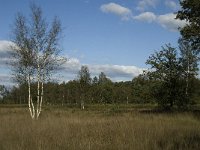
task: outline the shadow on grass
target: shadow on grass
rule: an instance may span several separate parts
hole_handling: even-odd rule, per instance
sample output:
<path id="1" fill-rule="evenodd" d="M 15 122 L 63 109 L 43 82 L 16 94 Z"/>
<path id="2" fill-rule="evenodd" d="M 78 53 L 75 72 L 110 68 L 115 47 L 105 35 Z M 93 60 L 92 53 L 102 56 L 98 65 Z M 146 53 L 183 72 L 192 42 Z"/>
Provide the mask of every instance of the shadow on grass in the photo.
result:
<path id="1" fill-rule="evenodd" d="M 188 133 L 182 136 L 184 137 L 182 138 L 177 135 L 174 135 L 174 133 L 168 133 L 168 135 L 166 135 L 161 138 L 156 142 L 159 149 L 174 149 L 174 150 L 178 149 L 182 150 L 186 149 L 188 150 L 192 149 L 190 150 L 195 150 L 199 149 L 200 145 L 200 134 L 198 133 Z"/>
<path id="2" fill-rule="evenodd" d="M 193 107 L 189 108 L 185 108 L 183 109 L 175 108 L 165 109 L 158 107 L 154 108 L 148 109 L 143 109 L 139 110 L 140 113 L 145 114 L 165 114 L 180 113 L 190 113 L 199 118 L 200 120 L 200 108 L 191 108 Z"/>

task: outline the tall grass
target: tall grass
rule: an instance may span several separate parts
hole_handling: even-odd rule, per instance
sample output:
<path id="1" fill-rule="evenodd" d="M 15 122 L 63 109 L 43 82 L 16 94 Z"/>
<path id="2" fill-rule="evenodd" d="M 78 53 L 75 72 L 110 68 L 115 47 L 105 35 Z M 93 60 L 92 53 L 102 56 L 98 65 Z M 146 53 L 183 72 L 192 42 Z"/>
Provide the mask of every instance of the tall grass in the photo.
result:
<path id="1" fill-rule="evenodd" d="M 91 150 L 121 150 L 125 149 L 136 150 L 178 149 L 182 150 L 187 149 L 193 149 L 195 150 L 200 148 L 200 121 L 199 117 L 191 113 L 172 113 L 164 114 L 141 113 L 137 111 L 133 111 L 124 113 L 119 113 L 111 110 L 106 112 L 104 111 L 81 111 L 77 109 L 53 109 L 45 110 L 39 120 L 31 120 L 26 108 L 0 108 L 0 150 L 69 150 Z"/>

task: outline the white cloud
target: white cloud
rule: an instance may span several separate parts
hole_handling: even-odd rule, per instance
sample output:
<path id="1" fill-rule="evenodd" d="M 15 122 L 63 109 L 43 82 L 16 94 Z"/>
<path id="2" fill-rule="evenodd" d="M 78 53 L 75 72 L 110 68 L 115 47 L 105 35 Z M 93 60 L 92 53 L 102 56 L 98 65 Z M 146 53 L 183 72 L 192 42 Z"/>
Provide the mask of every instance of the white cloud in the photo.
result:
<path id="1" fill-rule="evenodd" d="M 187 22 L 183 20 L 175 19 L 176 18 L 176 14 L 172 13 L 170 13 L 162 15 L 156 15 L 152 12 L 144 12 L 138 15 L 139 16 L 134 16 L 133 19 L 146 22 L 150 23 L 155 22 L 156 22 L 162 27 L 170 31 L 174 31 L 172 32 L 178 31 L 179 28 L 183 28 L 187 23 Z"/>
<path id="2" fill-rule="evenodd" d="M 137 20 L 144 21 L 150 23 L 156 20 L 156 15 L 154 13 L 150 12 L 145 12 L 140 14 L 137 16 L 132 17 Z"/>
<path id="3" fill-rule="evenodd" d="M 171 31 L 176 31 L 179 29 L 177 28 L 181 28 L 183 27 L 187 24 L 186 21 L 182 21 L 177 19 L 174 18 L 176 18 L 176 14 L 171 13 L 167 14 L 158 16 L 157 21 L 162 27 L 167 29 Z"/>
<path id="4" fill-rule="evenodd" d="M 132 15 L 132 11 L 128 8 L 122 6 L 118 4 L 112 3 L 108 3 L 110 4 L 105 4 L 100 7 L 101 11 L 105 13 L 112 13 L 116 15 L 121 16 L 123 20 L 128 20 L 132 19 L 149 23 L 155 22 L 157 23 L 164 28 L 170 31 L 178 31 L 178 29 L 184 27 L 187 23 L 186 21 L 182 20 L 175 19 L 176 17 L 176 15 L 172 13 L 170 13 L 162 15 L 156 15 L 155 13 L 151 12 L 143 12 L 136 16 Z M 159 1 L 160 0 L 140 0 L 136 9 L 142 11 L 144 11 L 150 7 L 154 7 L 155 8 Z M 176 9 L 179 7 L 177 3 L 176 3 L 172 0 L 165 0 L 165 5 L 171 8 L 172 9 Z"/>
<path id="5" fill-rule="evenodd" d="M 12 43 L 14 42 L 4 40 L 2 41 L 0 41 L 0 84 L 2 85 L 11 86 L 13 85 L 10 74 L 9 73 L 9 68 L 8 64 L 11 60 L 10 56 L 11 46 L 15 45 Z"/>
<path id="6" fill-rule="evenodd" d="M 180 7 L 178 5 L 175 1 L 171 0 L 166 0 L 165 3 L 166 6 L 171 9 L 175 11 L 176 10 Z"/>
<path id="7" fill-rule="evenodd" d="M 133 77 L 137 76 L 142 73 L 144 69 L 133 66 L 115 65 L 108 64 L 102 65 L 85 64 L 81 64 L 79 60 L 75 58 L 71 58 L 68 62 L 63 65 L 62 70 L 63 71 L 59 72 L 63 74 L 63 76 L 58 78 L 60 78 L 60 81 L 63 80 L 67 81 L 72 80 L 77 77 L 77 74 L 80 69 L 82 65 L 84 65 L 88 66 L 89 70 L 90 70 L 91 76 L 97 76 L 101 73 L 99 72 L 104 72 L 111 80 L 115 81 L 128 80 L 132 80 Z"/>
<path id="8" fill-rule="evenodd" d="M 0 58 L 2 58 L 7 57 L 9 53 L 11 50 L 11 46 L 15 45 L 12 43 L 14 42 L 8 41 L 2 40 L 4 41 L 0 41 Z"/>
<path id="9" fill-rule="evenodd" d="M 8 87 L 14 86 L 14 82 L 12 82 L 12 76 L 10 74 L 6 73 L 0 73 L 0 85 L 4 85 Z"/>
<path id="10" fill-rule="evenodd" d="M 119 16 L 123 19 L 121 20 L 129 20 L 132 15 L 132 11 L 129 9 L 118 4 L 114 3 L 110 3 L 106 4 L 101 5 L 101 6 L 100 8 L 102 12 L 107 13 L 111 13 Z"/>
<path id="11" fill-rule="evenodd" d="M 53 76 L 53 79 L 60 82 L 72 80 L 76 78 L 78 73 L 82 65 L 87 65 L 89 68 L 90 72 L 92 76 L 97 76 L 101 73 L 99 72 L 104 72 L 111 80 L 115 81 L 119 81 L 124 80 L 122 81 L 128 80 L 132 80 L 132 78 L 138 75 L 144 71 L 142 70 L 144 69 L 133 66 L 115 65 L 107 64 L 103 65 L 83 64 L 76 58 L 69 58 L 67 62 L 61 66 L 61 67 L 57 73 L 57 74 Z M 11 79 L 11 77 L 9 74 L 8 66 L 6 66 L 6 63 L 10 61 L 9 53 L 10 49 L 10 45 L 13 45 L 13 43 L 9 41 L 0 41 L 0 84 L 8 85 L 12 85 L 14 84 Z"/>
<path id="12" fill-rule="evenodd" d="M 0 57 L 0 68 L 7 68 L 7 70 L 9 66 L 8 66 L 12 59 L 7 57 L 3 58 Z"/>
<path id="13" fill-rule="evenodd" d="M 69 58 L 66 63 L 62 65 L 61 70 L 62 70 L 67 73 L 73 74 L 77 74 L 81 66 L 81 65 L 80 61 L 76 58 Z"/>
<path id="14" fill-rule="evenodd" d="M 101 72 L 104 72 L 106 75 L 112 79 L 114 79 L 118 81 L 122 78 L 127 80 L 131 80 L 133 77 L 137 76 L 142 73 L 144 69 L 133 66 L 116 65 L 111 65 L 105 64 L 107 65 L 89 65 L 90 70 L 91 68 L 91 72 L 93 75 L 97 75 Z"/>
<path id="15" fill-rule="evenodd" d="M 11 46 L 15 45 L 14 44 L 13 42 L 9 41 L 0 41 L 0 66 L 1 68 L 6 67 L 7 67 L 7 65 L 11 60 L 10 56 Z"/>
<path id="16" fill-rule="evenodd" d="M 158 0 L 140 0 L 137 7 L 135 8 L 140 11 L 144 11 L 148 9 L 150 7 L 151 7 L 155 8 L 158 2 Z"/>

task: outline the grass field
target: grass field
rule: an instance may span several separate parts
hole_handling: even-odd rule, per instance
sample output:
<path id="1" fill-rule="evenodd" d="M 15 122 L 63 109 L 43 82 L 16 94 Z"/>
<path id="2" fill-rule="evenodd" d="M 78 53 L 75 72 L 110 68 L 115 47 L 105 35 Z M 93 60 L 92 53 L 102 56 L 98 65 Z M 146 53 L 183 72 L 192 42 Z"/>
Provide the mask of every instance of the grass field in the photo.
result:
<path id="1" fill-rule="evenodd" d="M 0 150 L 80 150 L 136 150 L 153 150 L 164 149 L 171 150 L 175 149 L 186 150 L 196 150 L 200 148 L 200 112 L 175 112 L 171 113 L 155 112 L 148 111 L 147 108 L 137 107 L 129 107 L 121 109 L 121 107 L 110 107 L 103 106 L 99 107 L 95 106 L 89 106 L 91 107 L 83 111 L 82 111 L 77 108 L 70 108 L 66 107 L 60 108 L 45 108 L 39 120 L 31 120 L 26 107 L 0 107 Z"/>

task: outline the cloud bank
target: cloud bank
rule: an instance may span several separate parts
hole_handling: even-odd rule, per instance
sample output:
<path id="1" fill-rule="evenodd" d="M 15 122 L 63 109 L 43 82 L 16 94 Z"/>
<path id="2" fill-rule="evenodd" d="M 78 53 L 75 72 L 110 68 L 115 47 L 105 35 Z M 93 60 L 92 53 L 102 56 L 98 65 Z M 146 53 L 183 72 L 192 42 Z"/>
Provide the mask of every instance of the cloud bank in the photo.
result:
<path id="1" fill-rule="evenodd" d="M 9 57 L 9 53 L 11 50 L 11 46 L 13 46 L 13 42 L 9 41 L 7 41 L 3 40 L 5 41 L 0 41 L 0 59 L 4 58 L 8 58 Z"/>
<path id="2" fill-rule="evenodd" d="M 62 66 L 61 71 L 62 72 L 64 73 L 64 76 L 62 76 L 62 79 L 66 79 L 66 77 L 71 80 L 77 77 L 77 74 L 80 69 L 82 65 L 84 65 L 88 66 L 89 69 L 92 77 L 97 76 L 102 72 L 104 72 L 111 80 L 116 81 L 126 81 L 131 80 L 135 77 L 142 73 L 143 73 L 144 68 L 139 68 L 135 66 L 116 65 L 108 64 L 99 65 L 89 64 L 81 64 L 79 60 L 75 58 L 72 58 Z"/>
<path id="3" fill-rule="evenodd" d="M 176 14 L 172 13 L 170 13 L 162 15 L 156 15 L 152 12 L 145 12 L 138 15 L 139 16 L 134 16 L 134 18 L 132 19 L 142 21 L 144 22 L 153 23 L 153 22 L 158 24 L 162 27 L 170 31 L 174 31 L 172 32 L 178 31 L 179 28 L 183 28 L 187 23 L 187 22 L 183 20 L 175 19 L 176 18 Z"/>
<path id="4" fill-rule="evenodd" d="M 168 13 L 170 14 L 161 15 L 157 17 L 157 21 L 162 27 L 167 29 L 171 31 L 177 31 L 179 27 L 180 28 L 183 28 L 187 23 L 186 21 L 182 21 L 178 19 L 174 19 L 176 18 L 176 15 L 172 13 Z"/>
<path id="5" fill-rule="evenodd" d="M 137 16 L 135 16 L 132 18 L 137 20 L 146 22 L 151 23 L 156 20 L 157 17 L 154 13 L 150 12 L 145 12 L 140 14 Z"/>
<path id="6" fill-rule="evenodd" d="M 11 60 L 10 56 L 11 46 L 13 46 L 13 43 L 10 41 L 9 41 L 3 40 L 5 41 L 0 41 L 0 84 L 3 85 L 12 86 L 13 84 L 11 80 L 11 75 L 9 73 L 9 68 L 8 64 Z"/>
<path id="7" fill-rule="evenodd" d="M 76 58 L 69 58 L 67 62 L 60 67 L 58 72 L 54 77 L 53 75 L 53 80 L 61 82 L 66 81 L 66 82 L 70 80 L 76 79 L 78 72 L 80 69 L 82 65 L 87 65 L 90 71 L 92 77 L 97 76 L 102 72 L 104 72 L 111 80 L 116 81 L 126 81 L 131 80 L 135 77 L 142 73 L 144 69 L 143 68 L 139 68 L 135 66 L 116 65 L 108 64 L 99 65 L 97 64 L 83 64 Z M 9 68 L 8 64 L 11 60 L 9 54 L 10 49 L 10 45 L 13 45 L 13 43 L 9 41 L 0 41 L 0 84 L 7 85 L 14 85 L 14 84 L 11 79 L 10 70 L 7 69 Z"/>
<path id="8" fill-rule="evenodd" d="M 7 65 L 11 60 L 10 54 L 11 50 L 11 46 L 15 45 L 14 44 L 14 43 L 10 41 L 7 41 L 3 40 L 5 41 L 0 41 L 0 66 L 1 68 L 5 68 L 9 67 Z"/>
<path id="9" fill-rule="evenodd" d="M 140 21 L 150 23 L 156 23 L 162 27 L 170 31 L 178 31 L 180 27 L 181 28 L 184 27 L 187 23 L 187 22 L 183 20 L 175 19 L 176 17 L 177 16 L 173 13 L 169 13 L 161 15 L 157 15 L 154 13 L 145 11 L 147 7 L 156 7 L 156 6 L 159 1 L 157 0 L 141 0 L 136 8 L 137 9 L 144 11 L 139 14 L 137 15 L 133 15 L 131 10 L 118 4 L 114 3 L 103 4 L 100 8 L 102 12 L 107 13 L 111 13 L 115 15 L 119 16 L 123 19 L 121 20 L 129 20 Z M 166 6 L 172 9 L 176 9 L 178 8 L 178 4 L 171 0 L 166 0 L 165 3 Z"/>

